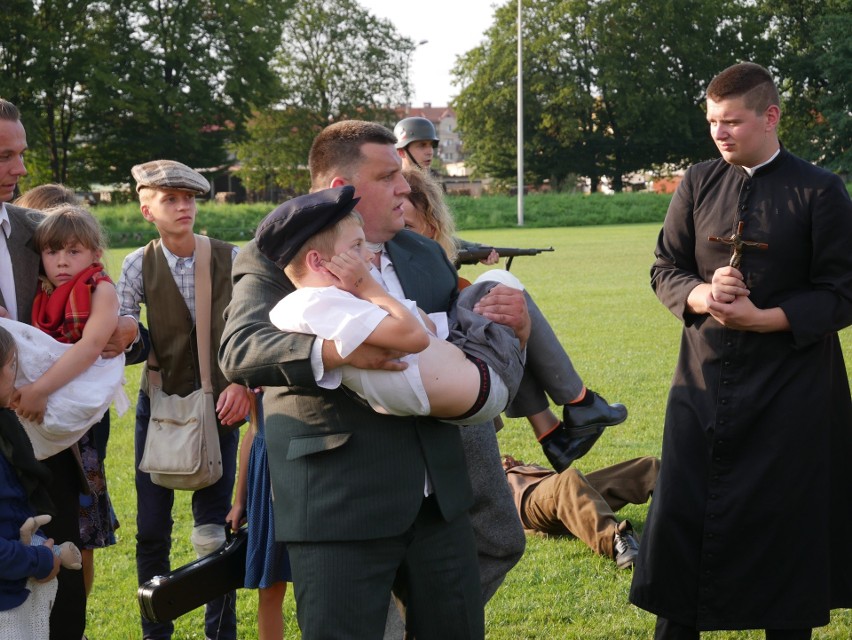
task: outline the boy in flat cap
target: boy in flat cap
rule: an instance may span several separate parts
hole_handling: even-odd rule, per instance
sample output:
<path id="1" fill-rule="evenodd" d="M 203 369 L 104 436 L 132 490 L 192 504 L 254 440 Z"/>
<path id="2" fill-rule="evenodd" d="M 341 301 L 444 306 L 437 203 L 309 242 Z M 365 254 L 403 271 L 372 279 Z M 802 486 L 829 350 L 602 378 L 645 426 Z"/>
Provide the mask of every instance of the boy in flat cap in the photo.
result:
<path id="1" fill-rule="evenodd" d="M 200 387 L 201 376 L 196 352 L 195 265 L 196 237 L 193 230 L 197 210 L 195 197 L 209 192 L 209 183 L 202 175 L 182 163 L 170 160 L 155 160 L 132 167 L 143 217 L 156 226 L 160 237 L 128 255 L 124 261 L 118 287 L 122 314 L 132 314 L 138 321 L 141 304 L 145 303 L 152 351 L 159 365 L 164 393 L 185 396 Z M 249 397 L 243 385 L 228 383 L 216 363 L 223 323 L 222 314 L 231 297 L 231 263 L 238 249 L 233 245 L 211 238 L 211 364 L 211 377 L 215 395 L 223 470 L 222 477 L 212 485 L 194 492 L 192 503 L 194 525 L 191 540 L 199 557 L 217 549 L 225 539 L 224 531 L 235 479 L 238 428 L 249 411 Z M 143 372 L 136 413 L 135 451 L 138 530 L 136 552 L 139 585 L 170 570 L 169 555 L 171 546 L 173 491 L 153 483 L 149 474 L 138 469 L 144 451 L 150 415 L 146 368 Z M 218 640 L 234 640 L 236 636 L 235 591 L 206 604 L 205 637 Z M 156 623 L 142 619 L 143 638 L 152 640 L 169 639 L 173 631 L 173 623 Z"/>
<path id="2" fill-rule="evenodd" d="M 404 416 L 429 415 L 460 425 L 481 423 L 499 414 L 514 395 L 523 374 L 523 345 L 510 328 L 491 322 L 470 311 L 477 299 L 494 284 L 482 283 L 466 289 L 460 297 L 457 320 L 448 332 L 446 312 L 425 316 L 412 300 L 399 300 L 389 293 L 370 275 L 369 262 L 371 255 L 366 243 L 362 219 L 354 209 L 358 201 L 353 186 L 341 186 L 298 197 L 278 207 L 261 222 L 256 233 L 257 246 L 264 255 L 282 268 L 297 290 L 280 301 L 270 313 L 270 319 L 279 329 L 311 334 L 334 343 L 342 359 L 363 343 L 406 352 L 401 360 L 409 365 L 404 371 L 365 370 L 346 365 L 341 368 L 343 384 L 363 398 L 379 413 Z M 459 348 L 445 340 L 445 336 L 459 343 Z"/>

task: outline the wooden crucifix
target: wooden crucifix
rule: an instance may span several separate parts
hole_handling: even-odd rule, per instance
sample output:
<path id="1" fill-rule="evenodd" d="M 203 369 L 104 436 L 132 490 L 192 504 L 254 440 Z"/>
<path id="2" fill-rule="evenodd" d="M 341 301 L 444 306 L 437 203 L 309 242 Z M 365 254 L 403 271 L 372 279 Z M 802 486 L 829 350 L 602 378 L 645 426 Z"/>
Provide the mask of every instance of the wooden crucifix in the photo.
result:
<path id="1" fill-rule="evenodd" d="M 732 254 L 729 262 L 729 266 L 739 269 L 741 263 L 744 247 L 748 247 L 765 250 L 769 248 L 767 243 L 744 240 L 742 236 L 744 221 L 738 221 L 737 232 L 728 237 L 709 236 L 709 240 L 729 245 L 732 247 Z"/>

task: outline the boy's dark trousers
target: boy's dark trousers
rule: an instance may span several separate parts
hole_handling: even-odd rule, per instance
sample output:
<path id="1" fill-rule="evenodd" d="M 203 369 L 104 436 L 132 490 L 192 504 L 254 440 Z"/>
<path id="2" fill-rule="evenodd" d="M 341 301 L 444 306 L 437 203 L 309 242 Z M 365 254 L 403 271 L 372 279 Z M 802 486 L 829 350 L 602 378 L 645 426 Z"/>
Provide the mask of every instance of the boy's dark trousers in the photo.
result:
<path id="1" fill-rule="evenodd" d="M 137 403 L 135 441 L 137 508 L 137 534 L 136 555 L 138 584 L 142 585 L 156 575 L 163 575 L 169 571 L 173 520 L 171 514 L 174 502 L 174 491 L 154 484 L 149 475 L 138 470 L 145 443 L 150 415 L 150 401 L 146 393 L 140 390 Z M 235 479 L 239 431 L 237 428 L 224 437 L 219 435 L 223 464 L 223 474 L 221 479 L 209 487 L 193 492 L 192 503 L 194 525 L 215 524 L 224 526 L 230 508 Z M 236 592 L 231 592 L 208 603 L 205 612 L 205 637 L 211 640 L 236 640 Z M 173 623 L 157 623 L 141 618 L 144 640 L 166 640 L 171 638 L 174 627 Z"/>

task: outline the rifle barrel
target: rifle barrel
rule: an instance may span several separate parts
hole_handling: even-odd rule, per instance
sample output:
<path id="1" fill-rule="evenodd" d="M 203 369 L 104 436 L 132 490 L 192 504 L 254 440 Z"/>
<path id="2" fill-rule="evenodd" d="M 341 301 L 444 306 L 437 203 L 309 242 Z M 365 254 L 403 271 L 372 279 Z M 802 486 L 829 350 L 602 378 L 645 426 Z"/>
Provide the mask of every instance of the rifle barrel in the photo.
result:
<path id="1" fill-rule="evenodd" d="M 507 271 L 510 266 L 512 259 L 517 256 L 532 256 L 537 255 L 543 252 L 550 252 L 554 251 L 554 247 L 544 248 L 526 248 L 504 247 L 482 246 L 466 249 L 459 249 L 456 260 L 457 265 L 468 264 L 475 264 L 489 256 L 492 251 L 496 251 L 500 256 L 508 259 L 507 266 Z"/>

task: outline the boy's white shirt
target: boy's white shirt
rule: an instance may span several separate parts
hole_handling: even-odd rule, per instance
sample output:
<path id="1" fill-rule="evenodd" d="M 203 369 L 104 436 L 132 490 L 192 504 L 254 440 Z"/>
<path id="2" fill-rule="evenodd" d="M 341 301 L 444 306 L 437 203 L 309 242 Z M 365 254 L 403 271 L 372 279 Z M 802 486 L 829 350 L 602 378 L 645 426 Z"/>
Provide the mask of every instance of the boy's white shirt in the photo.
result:
<path id="1" fill-rule="evenodd" d="M 371 264 L 370 273 L 383 288 L 399 300 L 405 299 L 403 289 L 386 249 L 383 247 L 380 259 L 380 270 Z M 319 387 L 329 389 L 337 389 L 342 383 L 342 374 L 339 370 L 325 371 L 322 359 L 322 340 L 315 340 L 312 346 L 310 361 L 313 373 Z"/>
<path id="2" fill-rule="evenodd" d="M 330 389 L 336 389 L 342 384 L 343 378 L 342 366 L 326 373 L 322 360 L 322 340 L 318 339 L 313 342 L 310 360 L 312 371 L 319 387 Z M 381 285 L 387 292 L 401 300 L 405 299 L 402 287 L 386 248 L 383 247 L 380 259 L 380 270 L 371 265 L 370 273 Z M 443 326 L 444 338 L 448 333 L 448 319 L 446 313 L 435 314 L 435 316 L 443 315 L 443 319 L 429 315 L 438 330 Z M 433 490 L 428 470 L 425 470 L 423 495 L 428 496 L 432 494 Z M 443 335 L 439 331 L 438 336 Z"/>
<path id="3" fill-rule="evenodd" d="M 332 340 L 341 358 L 346 358 L 365 341 L 381 322 L 388 316 L 388 312 L 373 303 L 359 298 L 351 293 L 332 287 L 306 287 L 298 289 L 281 300 L 270 313 L 270 320 L 279 329 L 316 335 L 325 340 Z M 433 335 L 444 340 L 448 335 L 448 324 L 446 312 L 428 314 L 435 324 L 437 330 Z M 425 326 L 414 301 L 402 298 L 401 303 Z"/>

